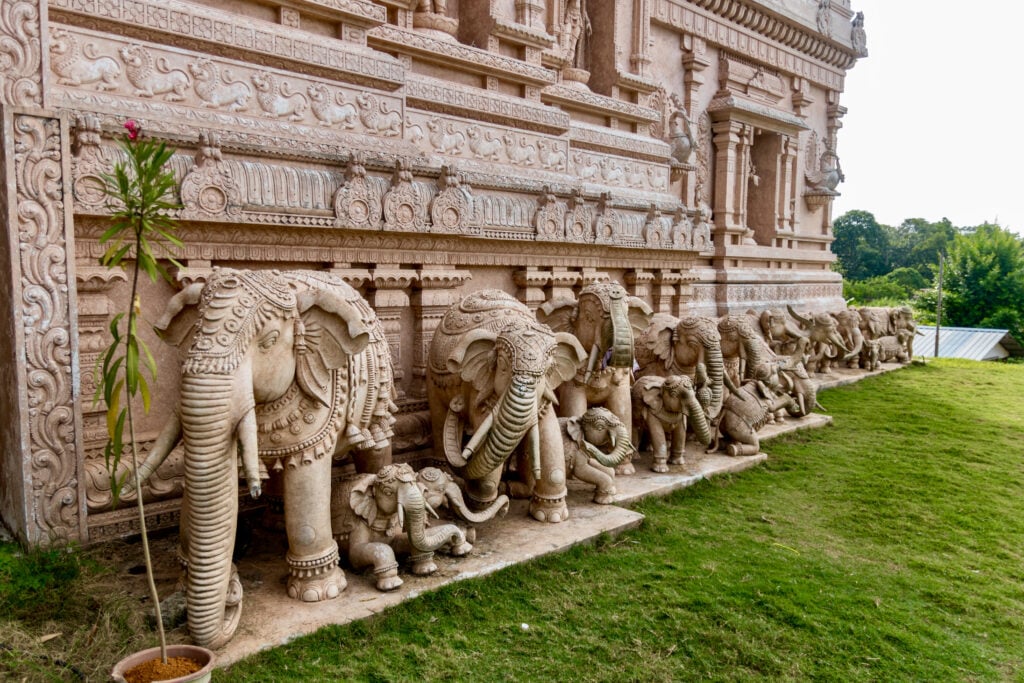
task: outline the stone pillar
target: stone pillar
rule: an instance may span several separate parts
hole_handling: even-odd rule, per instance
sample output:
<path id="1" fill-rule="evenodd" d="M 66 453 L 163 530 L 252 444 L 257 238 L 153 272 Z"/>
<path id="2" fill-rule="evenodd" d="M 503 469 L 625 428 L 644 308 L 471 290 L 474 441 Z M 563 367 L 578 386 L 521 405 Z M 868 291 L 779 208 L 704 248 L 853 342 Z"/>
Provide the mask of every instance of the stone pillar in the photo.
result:
<path id="1" fill-rule="evenodd" d="M 468 271 L 445 269 L 441 267 L 423 267 L 418 271 L 417 280 L 418 288 L 413 291 L 411 300 L 414 317 L 414 344 L 412 364 L 412 379 L 409 393 L 410 399 L 425 400 L 427 396 L 427 385 L 426 381 L 429 347 L 435 331 L 449 307 L 458 298 L 456 290 L 472 277 Z"/>
<path id="2" fill-rule="evenodd" d="M 799 145 L 797 136 L 783 135 L 781 145 L 780 176 L 777 213 L 779 217 L 777 229 L 780 233 L 792 234 L 795 228 L 795 205 L 798 191 L 797 182 L 797 157 L 799 149 Z M 776 244 L 776 246 L 786 246 L 783 244 Z"/>
<path id="3" fill-rule="evenodd" d="M 651 302 L 652 285 L 654 281 L 655 277 L 654 273 L 641 269 L 637 269 L 632 271 L 627 272 L 624 277 L 626 288 L 629 294 L 637 297 L 647 302 Z"/>
<path id="4" fill-rule="evenodd" d="M 398 400 L 403 401 L 407 394 L 405 357 L 402 352 L 402 342 L 403 336 L 402 316 L 410 304 L 410 288 L 417 276 L 417 271 L 405 269 L 374 269 L 371 273 L 374 291 L 368 299 L 382 324 L 391 354 L 394 371 L 394 379 Z"/>
<path id="5" fill-rule="evenodd" d="M 570 271 L 563 268 L 556 268 L 552 271 L 551 275 L 548 300 L 553 300 L 561 297 L 576 298 L 576 293 L 575 288 L 579 286 L 581 281 L 581 274 L 576 271 Z"/>
<path id="6" fill-rule="evenodd" d="M 70 152 L 67 120 L 39 114 L 26 114 L 5 105 L 0 110 L 0 215 L 7 228 L 0 251 L 0 288 L 7 295 L 0 298 L 0 416 L 0 515 L 22 541 L 36 546 L 68 540 L 86 541 L 85 504 L 79 447 L 82 428 L 73 241 L 69 184 Z M 8 44 L 0 40 L 0 64 L 7 58 L 0 80 L 0 91 L 6 105 L 21 100 L 32 101 L 31 90 L 41 82 L 24 55 L 16 55 L 12 67 Z M 0 8 L 0 31 L 6 30 L 17 9 L 36 12 L 36 3 L 6 2 Z M 21 34 L 32 46 L 38 59 L 38 40 Z"/>
<path id="7" fill-rule="evenodd" d="M 677 286 L 681 280 L 681 273 L 670 270 L 658 270 L 654 275 L 652 291 L 652 307 L 655 312 L 678 316 L 679 312 L 678 290 Z"/>
<path id="8" fill-rule="evenodd" d="M 517 298 L 524 303 L 535 313 L 540 305 L 545 302 L 545 287 L 550 284 L 552 275 L 551 271 L 539 269 L 531 266 L 513 273 L 513 280 L 518 287 Z"/>

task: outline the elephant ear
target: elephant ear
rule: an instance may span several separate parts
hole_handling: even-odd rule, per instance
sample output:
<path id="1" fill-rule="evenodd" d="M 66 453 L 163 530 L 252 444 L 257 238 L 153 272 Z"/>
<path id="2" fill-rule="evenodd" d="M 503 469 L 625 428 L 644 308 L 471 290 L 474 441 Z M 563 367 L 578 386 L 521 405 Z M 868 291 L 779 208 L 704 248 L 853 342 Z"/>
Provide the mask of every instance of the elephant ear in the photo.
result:
<path id="1" fill-rule="evenodd" d="M 194 327 L 199 317 L 198 305 L 204 284 L 199 281 L 190 285 L 172 297 L 169 301 L 160 319 L 155 323 L 154 327 L 162 339 L 171 344 L 180 347 Z"/>
<path id="2" fill-rule="evenodd" d="M 641 390 L 641 394 L 644 404 L 656 412 L 661 412 L 663 408 L 663 396 L 662 392 L 665 378 L 657 377 L 650 377 L 649 380 Z"/>
<path id="3" fill-rule="evenodd" d="M 580 419 L 580 417 L 567 418 L 566 425 L 566 432 L 575 444 L 582 447 L 584 439 L 584 434 Z"/>
<path id="4" fill-rule="evenodd" d="M 575 376 L 579 368 L 587 359 L 587 354 L 574 334 L 559 331 L 555 336 L 556 343 L 552 351 L 552 364 L 548 372 L 549 387 L 553 389 Z"/>
<path id="5" fill-rule="evenodd" d="M 573 297 L 559 297 L 543 304 L 537 310 L 537 320 L 546 325 L 556 332 L 572 332 L 575 319 L 578 313 L 578 303 Z"/>
<path id="6" fill-rule="evenodd" d="M 372 526 L 377 514 L 377 505 L 373 493 L 372 488 L 376 481 L 376 474 L 364 474 L 357 477 L 350 494 L 349 503 L 353 512 Z"/>
<path id="7" fill-rule="evenodd" d="M 350 356 L 361 353 L 369 343 L 370 331 L 358 309 L 336 293 L 323 290 L 305 292 L 297 296 L 297 306 L 303 324 L 296 326 L 296 379 L 302 390 L 329 408 L 332 380 L 332 371 L 343 366 Z"/>
<path id="8" fill-rule="evenodd" d="M 674 360 L 672 343 L 675 327 L 679 322 L 666 315 L 655 315 L 646 331 L 645 338 L 645 344 L 650 352 L 657 358 L 664 362 L 666 368 L 670 367 Z"/>
<path id="9" fill-rule="evenodd" d="M 447 364 L 449 371 L 459 375 L 463 381 L 471 383 L 481 401 L 493 393 L 496 333 L 488 329 L 477 328 L 464 335 L 448 357 Z"/>
<path id="10" fill-rule="evenodd" d="M 635 337 L 638 337 L 650 324 L 654 309 L 641 298 L 635 296 L 631 296 L 627 298 L 628 312 L 628 317 Z"/>

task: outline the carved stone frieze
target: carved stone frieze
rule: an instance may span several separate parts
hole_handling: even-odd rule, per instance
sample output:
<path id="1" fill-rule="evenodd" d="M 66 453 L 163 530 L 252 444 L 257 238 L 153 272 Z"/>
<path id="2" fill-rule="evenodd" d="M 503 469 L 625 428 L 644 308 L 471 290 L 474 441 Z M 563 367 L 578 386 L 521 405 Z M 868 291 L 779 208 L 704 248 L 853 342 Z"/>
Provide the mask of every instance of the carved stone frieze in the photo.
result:
<path id="1" fill-rule="evenodd" d="M 81 417 L 76 406 L 79 388 L 77 336 L 74 331 L 74 313 L 73 240 L 65 214 L 64 149 L 61 120 L 16 114 L 3 119 L 3 137 L 10 141 L 3 174 L 14 190 L 8 204 L 6 196 L 0 207 L 5 209 L 16 262 L 11 263 L 13 280 L 6 285 L 18 326 L 9 347 L 18 350 L 13 368 L 6 374 L 14 384 L 19 414 L 6 416 L 18 422 L 24 451 L 14 456 L 21 459 L 27 519 L 26 537 L 34 545 L 81 538 L 80 473 L 78 469 L 78 446 Z"/>
<path id="2" fill-rule="evenodd" d="M 824 40 L 805 29 L 735 0 L 692 0 L 699 7 L 706 7 L 719 16 L 711 16 L 700 9 L 687 6 L 673 0 L 652 0 L 652 21 L 683 33 L 697 36 L 712 45 L 724 48 L 788 73 L 801 75 L 822 86 L 841 90 L 845 70 L 851 68 L 857 58 L 854 51 Z M 758 34 L 752 34 L 749 29 L 755 29 Z"/>
<path id="3" fill-rule="evenodd" d="M 379 229 L 382 220 L 383 190 L 380 183 L 371 181 L 367 176 L 363 155 L 355 154 L 350 158 L 345 176 L 345 183 L 335 193 L 333 203 L 335 215 L 334 226 L 371 230 Z"/>
<path id="4" fill-rule="evenodd" d="M 668 160 L 670 153 L 669 145 L 659 139 L 620 130 L 605 128 L 574 121 L 569 133 L 573 150 L 582 149 L 605 152 L 641 159 L 664 162 Z"/>
<path id="5" fill-rule="evenodd" d="M 611 196 L 607 193 L 603 193 L 599 199 L 595 223 L 595 240 L 597 244 L 613 245 L 620 243 L 619 237 L 622 231 L 622 223 L 620 215 L 611 205 Z"/>
<path id="6" fill-rule="evenodd" d="M 565 220 L 567 209 L 565 202 L 559 200 L 548 188 L 544 188 L 537 200 L 533 222 L 538 240 L 544 240 L 563 241 L 565 237 Z"/>
<path id="7" fill-rule="evenodd" d="M 588 205 L 584 199 L 581 192 L 577 189 L 568 199 L 565 220 L 565 234 L 567 239 L 572 242 L 580 242 L 591 243 L 595 241 L 595 212 L 593 207 Z"/>
<path id="8" fill-rule="evenodd" d="M 6 0 L 0 4 L 0 103 L 19 106 L 43 105 L 42 81 L 42 56 L 40 4 L 37 0 Z"/>
<path id="9" fill-rule="evenodd" d="M 383 229 L 391 231 L 419 232 L 428 231 L 427 210 L 429 198 L 418 183 L 413 182 L 413 175 L 406 161 L 400 160 L 396 164 L 390 189 L 386 193 L 383 200 L 384 220 Z"/>
<path id="10" fill-rule="evenodd" d="M 571 171 L 584 182 L 605 185 L 616 188 L 627 188 L 642 191 L 664 192 L 668 189 L 669 169 L 666 165 L 585 152 L 573 152 Z"/>
<path id="11" fill-rule="evenodd" d="M 199 146 L 193 166 L 181 182 L 180 189 L 181 202 L 183 206 L 182 218 L 194 220 L 238 220 L 242 210 L 239 188 L 228 166 L 224 163 L 217 134 L 213 132 L 206 131 L 199 133 Z"/>
<path id="12" fill-rule="evenodd" d="M 447 81 L 417 75 L 410 77 L 405 89 L 407 103 L 421 110 L 458 115 L 477 120 L 560 134 L 568 130 L 570 123 L 569 115 L 554 108 L 519 98 L 498 93 L 460 86 Z"/>
<path id="13" fill-rule="evenodd" d="M 457 169 L 444 165 L 437 183 L 438 193 L 430 202 L 430 213 L 433 231 L 437 232 L 470 235 L 480 235 L 480 227 L 473 222 L 471 212 L 473 205 L 473 198 L 471 188 L 461 183 Z"/>
<path id="14" fill-rule="evenodd" d="M 404 81 L 404 70 L 399 62 L 390 56 L 347 42 L 340 41 L 299 29 L 253 19 L 239 22 L 237 14 L 177 0 L 54 0 L 49 3 L 50 19 L 70 24 L 118 25 L 111 33 L 144 40 L 160 34 L 174 37 L 172 42 L 179 47 L 227 57 L 244 56 L 253 62 L 282 67 L 282 59 L 302 66 L 301 71 L 348 82 L 362 83 L 388 89 L 398 88 Z"/>

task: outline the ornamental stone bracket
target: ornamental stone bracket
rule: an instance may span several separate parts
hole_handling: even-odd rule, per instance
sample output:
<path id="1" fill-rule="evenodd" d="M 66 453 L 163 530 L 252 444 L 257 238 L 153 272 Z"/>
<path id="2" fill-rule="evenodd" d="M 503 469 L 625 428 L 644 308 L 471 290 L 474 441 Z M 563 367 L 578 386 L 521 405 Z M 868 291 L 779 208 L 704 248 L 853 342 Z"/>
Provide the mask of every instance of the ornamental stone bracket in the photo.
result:
<path id="1" fill-rule="evenodd" d="M 194 165 L 181 182 L 180 191 L 181 202 L 183 206 L 181 217 L 187 220 L 222 220 L 235 221 L 240 217 L 242 210 L 240 192 L 229 169 L 224 162 L 220 148 L 218 135 L 213 132 L 200 132 L 199 137 L 199 148 L 194 158 Z"/>
<path id="2" fill-rule="evenodd" d="M 0 158 L 0 213 L 7 228 L 0 258 L 0 285 L 7 294 L 0 303 L 0 323 L 6 327 L 0 343 L 2 381 L 0 385 L 0 414 L 5 415 L 0 431 L 0 478 L 3 482 L 0 514 L 20 540 L 35 546 L 86 538 L 83 481 L 79 467 L 82 426 L 74 262 L 74 241 L 69 205 L 70 144 L 67 119 L 22 112 L 3 107 Z"/>

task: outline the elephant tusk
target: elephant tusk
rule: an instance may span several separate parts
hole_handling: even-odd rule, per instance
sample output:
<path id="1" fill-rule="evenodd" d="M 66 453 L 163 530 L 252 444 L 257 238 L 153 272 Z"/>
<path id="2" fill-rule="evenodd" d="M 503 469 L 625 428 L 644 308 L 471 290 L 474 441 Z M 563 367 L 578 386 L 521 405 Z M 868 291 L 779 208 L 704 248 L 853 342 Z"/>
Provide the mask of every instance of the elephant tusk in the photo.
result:
<path id="1" fill-rule="evenodd" d="M 550 386 L 546 386 L 542 393 L 542 397 L 547 403 L 551 405 L 558 406 L 559 404 L 557 397 L 553 391 Z"/>
<path id="2" fill-rule="evenodd" d="M 437 519 L 440 518 L 438 514 L 430 504 L 424 499 L 424 506 L 427 512 L 432 515 Z"/>
<path id="3" fill-rule="evenodd" d="M 589 382 L 596 366 L 597 362 L 601 355 L 601 350 L 598 344 L 596 342 L 593 346 L 589 357 L 584 379 L 584 383 Z"/>
<path id="4" fill-rule="evenodd" d="M 531 428 L 528 435 L 527 450 L 531 461 L 534 478 L 538 481 L 541 477 L 540 437 L 538 424 L 535 423 Z"/>
<path id="5" fill-rule="evenodd" d="M 399 524 L 399 529 L 405 529 L 405 515 L 404 506 L 400 503 L 397 507 L 397 512 Z"/>
<path id="6" fill-rule="evenodd" d="M 468 461 L 479 446 L 490 430 L 493 424 L 494 418 L 494 412 L 492 411 L 477 428 L 470 440 L 462 451 L 462 456 L 465 461 Z"/>
<path id="7" fill-rule="evenodd" d="M 261 494 L 261 486 L 257 440 L 257 422 L 254 408 L 250 408 L 242 417 L 237 426 L 237 435 L 241 451 L 241 455 L 244 473 L 250 494 L 253 499 L 258 499 Z"/>

